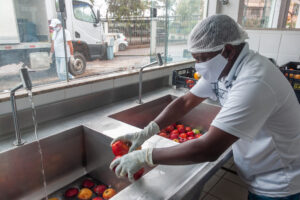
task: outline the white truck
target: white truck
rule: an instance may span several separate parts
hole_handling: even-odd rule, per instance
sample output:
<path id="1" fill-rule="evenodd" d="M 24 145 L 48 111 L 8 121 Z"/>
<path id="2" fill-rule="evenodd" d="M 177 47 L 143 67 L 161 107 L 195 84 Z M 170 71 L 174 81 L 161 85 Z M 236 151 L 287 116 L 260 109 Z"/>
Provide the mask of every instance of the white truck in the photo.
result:
<path id="1" fill-rule="evenodd" d="M 0 0 L 0 66 L 22 62 L 32 68 L 39 68 L 35 65 L 42 65 L 46 63 L 51 46 L 51 39 L 49 25 L 51 19 L 56 18 L 62 19 L 61 15 L 57 12 L 58 8 L 58 0 Z M 65 19 L 66 29 L 70 31 L 72 37 L 72 41 L 74 49 L 74 57 L 80 61 L 74 66 L 69 67 L 70 72 L 74 75 L 80 75 L 85 71 L 86 65 L 86 60 L 98 59 L 106 59 L 107 42 L 106 44 L 103 26 L 100 20 L 100 14 L 99 9 L 95 7 L 87 0 L 64 0 L 65 6 Z"/>

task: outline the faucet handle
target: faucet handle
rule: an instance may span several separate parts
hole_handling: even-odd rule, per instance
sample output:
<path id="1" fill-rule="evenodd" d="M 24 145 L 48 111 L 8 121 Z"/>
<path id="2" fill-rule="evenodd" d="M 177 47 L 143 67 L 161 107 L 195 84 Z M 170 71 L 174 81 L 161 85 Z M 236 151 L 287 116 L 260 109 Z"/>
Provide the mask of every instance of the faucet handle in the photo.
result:
<path id="1" fill-rule="evenodd" d="M 159 66 L 162 66 L 163 65 L 163 61 L 160 53 L 157 53 L 157 59 Z"/>
<path id="2" fill-rule="evenodd" d="M 22 81 L 23 87 L 27 89 L 27 90 L 31 90 L 32 89 L 32 85 L 29 75 L 27 68 L 23 67 L 20 69 L 20 76 Z"/>

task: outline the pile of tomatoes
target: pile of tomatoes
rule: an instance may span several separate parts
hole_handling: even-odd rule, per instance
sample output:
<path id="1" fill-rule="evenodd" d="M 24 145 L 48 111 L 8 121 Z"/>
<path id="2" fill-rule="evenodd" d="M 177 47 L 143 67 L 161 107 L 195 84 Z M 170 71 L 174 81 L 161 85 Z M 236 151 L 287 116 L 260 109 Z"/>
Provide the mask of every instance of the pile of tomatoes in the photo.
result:
<path id="1" fill-rule="evenodd" d="M 193 129 L 189 126 L 186 126 L 182 124 L 175 124 L 167 126 L 164 130 L 163 128 L 158 135 L 172 140 L 176 142 L 181 143 L 185 142 L 189 140 L 195 139 L 200 137 L 203 135 L 200 131 L 199 129 Z"/>

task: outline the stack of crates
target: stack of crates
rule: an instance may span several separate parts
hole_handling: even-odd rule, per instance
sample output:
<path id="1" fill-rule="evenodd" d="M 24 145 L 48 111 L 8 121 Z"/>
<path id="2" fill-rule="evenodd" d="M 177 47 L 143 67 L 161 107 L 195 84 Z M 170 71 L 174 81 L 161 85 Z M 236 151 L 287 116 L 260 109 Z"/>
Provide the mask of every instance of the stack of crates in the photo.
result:
<path id="1" fill-rule="evenodd" d="M 197 71 L 195 69 L 192 65 L 191 67 L 173 71 L 172 84 L 175 88 L 183 87 L 186 88 L 191 88 L 195 85 L 197 81 L 194 77 L 194 73 Z"/>
<path id="2" fill-rule="evenodd" d="M 300 104 L 300 62 L 290 62 L 280 67 L 281 72 L 282 72 L 289 81 L 291 84 L 295 92 L 299 102 Z"/>

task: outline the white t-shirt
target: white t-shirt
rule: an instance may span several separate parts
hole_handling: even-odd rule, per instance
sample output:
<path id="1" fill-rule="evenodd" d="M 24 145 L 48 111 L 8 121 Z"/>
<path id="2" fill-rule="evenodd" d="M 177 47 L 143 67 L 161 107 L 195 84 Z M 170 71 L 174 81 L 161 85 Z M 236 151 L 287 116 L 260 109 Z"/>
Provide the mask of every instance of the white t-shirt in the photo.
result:
<path id="1" fill-rule="evenodd" d="M 58 31 L 54 31 L 52 38 L 52 39 L 54 43 L 54 47 L 55 57 L 65 57 L 64 48 L 63 41 L 64 43 L 63 37 L 63 33 L 62 28 Z M 65 29 L 65 33 L 66 41 L 71 41 L 71 35 L 69 31 Z M 68 57 L 70 57 L 70 48 L 66 42 L 67 56 Z"/>
<path id="2" fill-rule="evenodd" d="M 266 58 L 249 50 L 247 43 L 239 56 L 232 69 L 236 69 L 237 73 L 236 79 L 232 81 L 231 87 L 226 87 L 228 77 L 218 82 L 218 84 L 209 84 L 205 81 L 200 81 L 192 88 L 191 92 L 195 95 L 201 97 L 218 98 L 222 105 L 222 109 L 213 121 L 211 125 L 216 127 L 239 138 L 232 146 L 235 164 L 238 168 L 238 172 L 241 177 L 248 185 L 250 191 L 256 194 L 273 197 L 282 197 L 292 195 L 300 192 L 300 105 L 293 90 L 288 81 L 276 66 L 275 66 Z M 204 82 L 210 89 L 203 90 Z M 235 73 L 233 71 L 228 74 Z"/>

